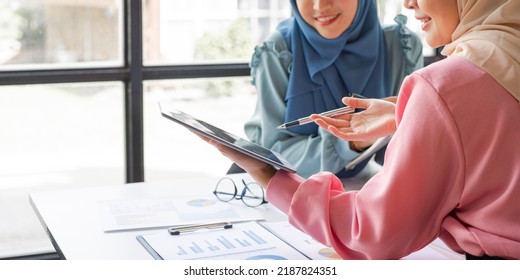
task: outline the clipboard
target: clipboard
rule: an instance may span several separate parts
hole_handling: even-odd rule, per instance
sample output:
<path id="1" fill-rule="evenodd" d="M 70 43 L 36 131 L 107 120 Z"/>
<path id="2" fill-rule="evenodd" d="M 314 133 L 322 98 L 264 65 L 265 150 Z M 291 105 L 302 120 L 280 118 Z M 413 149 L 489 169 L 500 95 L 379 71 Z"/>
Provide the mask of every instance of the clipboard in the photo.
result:
<path id="1" fill-rule="evenodd" d="M 289 243 L 275 235 L 267 228 L 260 223 L 256 222 L 246 222 L 244 223 L 236 223 L 232 228 L 226 229 L 215 229 L 194 233 L 189 233 L 177 235 L 171 235 L 166 230 L 156 233 L 135 236 L 137 240 L 155 260 L 309 260 L 309 257 L 304 254 Z"/>
<path id="2" fill-rule="evenodd" d="M 162 116 L 179 124 L 198 134 L 210 138 L 235 150 L 269 164 L 277 168 L 285 170 L 292 173 L 296 173 L 296 169 L 279 154 L 264 147 L 235 135 L 181 111 L 174 108 L 169 107 L 167 103 L 160 102 L 159 105 Z"/>
<path id="3" fill-rule="evenodd" d="M 368 149 L 367 149 L 347 164 L 345 167 L 346 170 L 351 170 L 355 168 L 358 164 L 371 157 L 389 143 L 392 137 L 393 136 L 388 136 L 377 139 Z"/>

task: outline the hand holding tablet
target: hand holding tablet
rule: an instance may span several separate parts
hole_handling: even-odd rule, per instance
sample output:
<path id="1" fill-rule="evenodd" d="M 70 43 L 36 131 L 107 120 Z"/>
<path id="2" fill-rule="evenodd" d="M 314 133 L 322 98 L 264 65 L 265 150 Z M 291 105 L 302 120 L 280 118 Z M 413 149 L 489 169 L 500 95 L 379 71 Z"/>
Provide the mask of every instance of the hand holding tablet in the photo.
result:
<path id="1" fill-rule="evenodd" d="M 167 103 L 160 102 L 159 106 L 163 116 L 179 124 L 204 137 L 211 139 L 235 150 L 269 164 L 277 168 L 285 170 L 294 173 L 296 172 L 293 166 L 289 163 L 279 154 L 257 144 L 230 133 L 208 123 L 193 117 L 179 110 L 168 107 Z"/>

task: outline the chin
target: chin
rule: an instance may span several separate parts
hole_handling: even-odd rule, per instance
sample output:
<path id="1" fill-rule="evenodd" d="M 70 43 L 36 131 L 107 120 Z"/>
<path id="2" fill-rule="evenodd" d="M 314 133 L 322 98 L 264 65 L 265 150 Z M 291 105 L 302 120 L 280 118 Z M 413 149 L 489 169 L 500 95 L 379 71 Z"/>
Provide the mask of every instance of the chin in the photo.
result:
<path id="1" fill-rule="evenodd" d="M 438 48 L 443 46 L 447 44 L 443 44 L 438 41 L 427 38 L 426 37 L 426 42 L 430 47 L 434 48 Z"/>
<path id="2" fill-rule="evenodd" d="M 444 46 L 451 43 L 452 42 L 451 37 L 449 38 L 441 38 L 437 36 L 434 38 L 433 38 L 430 36 L 426 36 L 426 42 L 430 47 L 435 48 L 443 47 Z"/>
<path id="3" fill-rule="evenodd" d="M 323 38 L 328 39 L 335 39 L 339 37 L 342 33 L 343 32 L 339 32 L 336 30 L 329 29 L 327 30 L 323 29 L 322 31 L 318 30 L 318 32 Z"/>

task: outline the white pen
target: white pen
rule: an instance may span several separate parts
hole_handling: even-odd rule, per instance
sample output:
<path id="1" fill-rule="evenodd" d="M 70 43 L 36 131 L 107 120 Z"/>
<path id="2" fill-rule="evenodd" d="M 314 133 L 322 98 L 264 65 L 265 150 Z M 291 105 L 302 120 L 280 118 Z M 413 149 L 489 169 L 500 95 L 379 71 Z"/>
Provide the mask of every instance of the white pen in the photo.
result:
<path id="1" fill-rule="evenodd" d="M 202 224 L 181 226 L 168 228 L 168 232 L 172 235 L 178 235 L 183 232 L 190 232 L 195 231 L 201 229 L 213 229 L 217 228 L 228 229 L 232 228 L 233 226 L 231 223 L 227 222 L 220 222 L 216 223 Z"/>
<path id="2" fill-rule="evenodd" d="M 344 106 L 346 107 L 343 107 L 328 111 L 318 114 L 320 115 L 329 117 L 333 117 L 345 114 L 354 113 L 355 109 L 348 106 Z M 301 118 L 297 120 L 282 124 L 276 128 L 280 129 L 285 129 L 289 127 L 306 124 L 314 121 L 310 120 L 310 116 L 302 118 Z"/>

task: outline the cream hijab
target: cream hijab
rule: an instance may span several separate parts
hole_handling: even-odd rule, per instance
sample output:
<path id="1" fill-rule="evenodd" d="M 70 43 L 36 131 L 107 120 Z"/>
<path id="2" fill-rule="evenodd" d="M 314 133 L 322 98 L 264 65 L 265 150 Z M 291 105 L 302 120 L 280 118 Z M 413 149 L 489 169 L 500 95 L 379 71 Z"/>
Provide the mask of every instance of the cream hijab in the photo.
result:
<path id="1" fill-rule="evenodd" d="M 453 42 L 445 46 L 441 54 L 454 55 L 462 56 L 478 66 L 488 73 L 520 102 L 520 0 L 457 0 L 460 22 L 452 35 Z"/>

